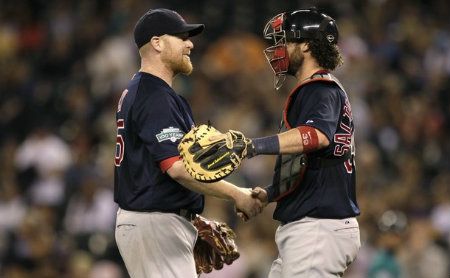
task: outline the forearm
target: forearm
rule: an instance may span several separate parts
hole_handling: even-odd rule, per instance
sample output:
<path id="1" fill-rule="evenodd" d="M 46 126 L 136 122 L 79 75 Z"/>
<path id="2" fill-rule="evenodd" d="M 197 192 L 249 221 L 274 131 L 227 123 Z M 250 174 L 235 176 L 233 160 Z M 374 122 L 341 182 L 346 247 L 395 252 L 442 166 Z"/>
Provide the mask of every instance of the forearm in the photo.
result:
<path id="1" fill-rule="evenodd" d="M 242 189 L 226 181 L 222 180 L 217 182 L 211 183 L 206 183 L 200 182 L 196 180 L 186 171 L 182 162 L 177 160 L 167 172 L 172 178 L 185 187 L 193 191 L 206 195 L 213 196 L 219 198 L 233 201 L 237 199 L 237 195 L 244 189 Z"/>
<path id="2" fill-rule="evenodd" d="M 255 146 L 256 155 L 261 154 L 294 154 L 312 151 L 313 150 L 320 149 L 329 145 L 329 142 L 326 136 L 318 130 L 313 128 L 307 128 L 307 130 L 301 130 L 304 134 L 302 139 L 302 134 L 298 128 L 294 128 L 285 132 L 269 137 L 252 139 Z"/>
<path id="3" fill-rule="evenodd" d="M 304 149 L 299 131 L 295 128 L 282 133 L 278 134 L 278 137 L 280 145 L 280 153 L 283 154 L 289 154 L 302 153 Z"/>

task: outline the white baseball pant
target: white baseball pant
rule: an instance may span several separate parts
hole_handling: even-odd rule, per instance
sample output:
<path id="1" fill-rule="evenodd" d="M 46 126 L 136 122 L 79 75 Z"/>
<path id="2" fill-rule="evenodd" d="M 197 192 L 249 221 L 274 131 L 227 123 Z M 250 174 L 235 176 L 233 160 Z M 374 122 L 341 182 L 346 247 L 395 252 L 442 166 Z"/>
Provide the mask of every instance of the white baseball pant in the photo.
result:
<path id="1" fill-rule="evenodd" d="M 171 213 L 149 212 L 136 212 L 119 209 L 117 213 L 115 236 L 119 250 L 131 278 L 197 278 L 193 253 L 194 246 L 197 238 L 197 230 L 191 223 L 184 218 L 176 214 Z"/>
<path id="2" fill-rule="evenodd" d="M 269 278 L 311 278 L 318 277 L 322 278 L 331 277 L 341 277 L 349 264 L 355 260 L 360 247 L 360 237 L 359 226 L 356 218 L 338 219 L 319 219 L 306 217 L 300 220 L 279 226 L 276 232 L 275 239 L 279 253 L 278 257 L 273 263 L 269 274 Z"/>

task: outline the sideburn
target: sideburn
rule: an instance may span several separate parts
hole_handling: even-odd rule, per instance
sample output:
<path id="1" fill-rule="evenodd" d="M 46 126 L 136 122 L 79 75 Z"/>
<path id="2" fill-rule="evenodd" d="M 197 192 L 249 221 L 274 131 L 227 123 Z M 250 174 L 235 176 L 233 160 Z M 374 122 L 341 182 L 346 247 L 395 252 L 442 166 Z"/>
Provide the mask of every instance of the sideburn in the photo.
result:
<path id="1" fill-rule="evenodd" d="M 304 60 L 304 56 L 300 45 L 298 43 L 295 47 L 294 51 L 290 54 L 289 59 L 289 67 L 287 73 L 290 75 L 295 76 L 299 69 L 303 64 Z"/>

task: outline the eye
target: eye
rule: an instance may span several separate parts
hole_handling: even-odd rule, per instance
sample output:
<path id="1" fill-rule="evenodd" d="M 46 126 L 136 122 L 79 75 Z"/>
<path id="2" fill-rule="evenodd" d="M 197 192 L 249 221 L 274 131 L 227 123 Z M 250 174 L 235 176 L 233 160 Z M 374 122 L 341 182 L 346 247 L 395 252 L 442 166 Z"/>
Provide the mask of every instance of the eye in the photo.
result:
<path id="1" fill-rule="evenodd" d="M 189 39 L 189 33 L 186 32 L 186 33 L 177 34 L 176 37 L 180 38 L 181 40 L 185 41 Z"/>

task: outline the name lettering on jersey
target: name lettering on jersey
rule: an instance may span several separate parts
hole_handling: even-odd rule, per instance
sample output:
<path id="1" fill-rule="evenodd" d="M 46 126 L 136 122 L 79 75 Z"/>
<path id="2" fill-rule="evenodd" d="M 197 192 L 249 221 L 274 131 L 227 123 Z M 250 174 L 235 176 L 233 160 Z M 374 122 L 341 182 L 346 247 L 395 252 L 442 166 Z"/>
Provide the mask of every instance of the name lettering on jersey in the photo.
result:
<path id="1" fill-rule="evenodd" d="M 341 132 L 334 134 L 334 141 L 336 145 L 334 151 L 334 156 L 340 156 L 344 155 L 347 151 L 351 150 L 352 138 L 352 127 L 351 129 L 352 117 L 351 107 L 347 97 L 343 108 L 343 112 L 341 120 L 338 126 L 341 128 Z"/>
<path id="2" fill-rule="evenodd" d="M 352 121 L 353 121 L 352 113 L 350 104 L 348 98 L 346 98 L 345 103 L 345 105 L 343 109 L 344 111 L 344 115 L 342 115 L 346 117 Z"/>
<path id="3" fill-rule="evenodd" d="M 335 144 L 334 155 L 337 156 L 342 156 L 350 151 L 353 155 L 354 153 L 353 128 L 353 120 L 351 108 L 348 98 L 346 98 L 342 116 L 340 123 L 339 122 L 340 131 L 335 134 L 333 139 Z M 352 163 L 353 159 L 348 159 L 343 163 L 348 174 L 353 172 L 353 165 Z"/>
<path id="4" fill-rule="evenodd" d="M 122 104 L 124 99 L 128 92 L 128 90 L 126 89 L 123 91 L 118 103 L 117 112 L 120 112 L 121 110 Z"/>
<path id="5" fill-rule="evenodd" d="M 174 142 L 180 139 L 184 136 L 184 134 L 179 128 L 169 127 L 170 128 L 165 128 L 158 134 L 156 134 L 156 139 L 157 137 L 158 142 L 162 142 L 168 140 L 169 140 L 172 142 Z"/>

